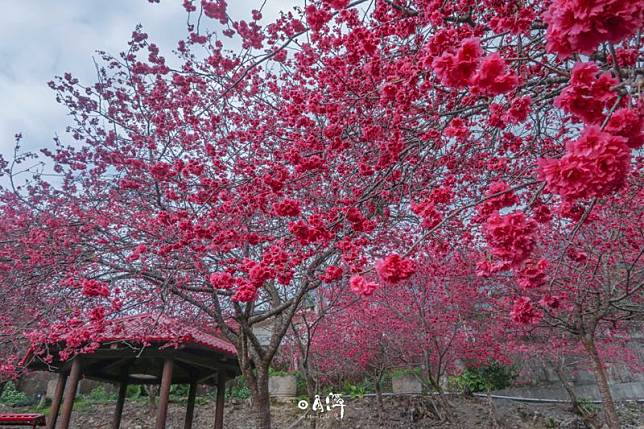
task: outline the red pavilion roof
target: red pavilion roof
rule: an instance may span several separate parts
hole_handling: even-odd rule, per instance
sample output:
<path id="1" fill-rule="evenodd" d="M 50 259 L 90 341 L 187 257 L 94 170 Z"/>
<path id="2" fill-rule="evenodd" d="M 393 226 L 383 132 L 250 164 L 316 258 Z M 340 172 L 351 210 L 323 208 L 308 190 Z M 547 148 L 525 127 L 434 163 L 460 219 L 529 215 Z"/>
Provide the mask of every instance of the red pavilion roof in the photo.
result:
<path id="1" fill-rule="evenodd" d="M 177 347 L 181 345 L 195 345 L 230 356 L 236 356 L 236 350 L 233 344 L 215 335 L 215 331 L 208 333 L 194 325 L 190 325 L 183 321 L 158 314 L 145 313 L 111 320 L 106 323 L 105 330 L 92 338 L 92 342 L 101 344 L 110 343 L 126 342 L 145 345 L 150 344 L 163 347 Z M 32 345 L 20 364 L 25 366 L 37 352 L 39 345 Z"/>
<path id="2" fill-rule="evenodd" d="M 233 344 L 212 334 L 207 333 L 196 327 L 176 319 L 161 315 L 146 313 L 133 316 L 128 316 L 110 321 L 104 333 L 100 334 L 97 340 L 101 342 L 135 341 L 135 342 L 166 343 L 170 345 L 195 344 L 227 354 L 235 356 L 236 350 Z"/>

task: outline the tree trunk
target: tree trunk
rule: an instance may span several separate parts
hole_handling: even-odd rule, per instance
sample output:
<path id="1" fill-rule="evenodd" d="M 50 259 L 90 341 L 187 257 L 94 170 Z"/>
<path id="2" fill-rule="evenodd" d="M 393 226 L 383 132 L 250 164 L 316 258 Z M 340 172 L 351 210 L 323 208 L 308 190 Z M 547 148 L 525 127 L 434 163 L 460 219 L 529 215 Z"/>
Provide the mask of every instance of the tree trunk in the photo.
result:
<path id="1" fill-rule="evenodd" d="M 608 383 L 608 378 L 605 367 L 597 351 L 594 340 L 591 338 L 589 339 L 584 339 L 583 343 L 586 350 L 593 363 L 593 368 L 596 379 L 598 389 L 602 398 L 603 404 L 603 408 L 607 426 L 611 429 L 620 429 L 619 419 L 614 401 Z"/>
<path id="2" fill-rule="evenodd" d="M 553 367 L 557 376 L 562 384 L 568 395 L 571 401 L 571 406 L 573 411 L 580 416 L 584 417 L 586 413 L 580 408 L 577 396 L 572 385 L 568 381 L 561 367 L 558 363 L 552 362 Z"/>
<path id="3" fill-rule="evenodd" d="M 256 384 L 251 390 L 253 411 L 256 429 L 271 429 L 270 399 L 268 387 L 268 372 L 266 369 L 258 367 L 255 380 Z"/>
<path id="4" fill-rule="evenodd" d="M 316 381 L 312 375 L 309 366 L 308 361 L 304 360 L 298 364 L 298 369 L 300 373 L 304 379 L 308 398 L 310 403 L 312 403 L 316 394 Z"/>
<path id="5" fill-rule="evenodd" d="M 437 392 L 437 401 L 434 401 L 430 391 L 430 402 L 434 409 L 434 413 L 439 420 L 452 420 L 452 414 L 451 405 L 444 393 L 440 383 L 440 372 L 435 378 L 432 373 L 430 365 L 429 356 L 425 350 L 425 368 L 423 368 L 423 374 L 424 380 L 421 379 L 421 383 Z M 438 405 L 440 405 L 441 410 L 440 411 Z"/>
<path id="6" fill-rule="evenodd" d="M 382 375 L 380 375 L 375 381 L 374 386 L 375 384 L 375 388 L 378 406 L 378 417 L 381 422 L 383 417 L 384 411 L 384 404 L 382 396 L 382 392 L 381 383 Z"/>
<path id="7" fill-rule="evenodd" d="M 489 387 L 487 390 L 487 398 L 489 414 L 490 423 L 491 427 L 495 429 L 500 427 L 497 416 L 497 413 L 495 405 L 491 396 L 491 393 Z"/>
<path id="8" fill-rule="evenodd" d="M 303 376 L 305 380 L 308 399 L 309 399 L 309 404 L 313 404 L 314 399 L 316 394 L 316 390 L 317 388 L 315 379 L 312 377 L 308 367 L 308 365 L 300 365 L 300 371 Z M 317 425 L 317 420 L 314 418 L 310 420 L 310 429 L 316 429 Z"/>

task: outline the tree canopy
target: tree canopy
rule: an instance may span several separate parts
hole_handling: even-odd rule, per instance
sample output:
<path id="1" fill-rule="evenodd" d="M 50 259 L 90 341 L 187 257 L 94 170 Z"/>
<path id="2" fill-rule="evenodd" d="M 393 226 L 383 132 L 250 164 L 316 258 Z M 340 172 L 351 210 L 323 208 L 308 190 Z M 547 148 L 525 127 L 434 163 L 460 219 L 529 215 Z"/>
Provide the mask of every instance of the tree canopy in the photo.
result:
<path id="1" fill-rule="evenodd" d="M 84 333 L 68 345 L 77 348 L 102 330 L 113 314 L 157 306 L 182 317 L 211 321 L 236 347 L 257 408 L 259 428 L 271 427 L 266 408 L 268 368 L 296 312 L 310 299 L 324 299 L 326 289 L 343 286 L 363 303 L 360 311 L 414 311 L 405 304 L 424 299 L 431 316 L 416 313 L 402 318 L 406 324 L 421 316 L 429 341 L 444 335 L 478 310 L 492 315 L 482 334 L 499 342 L 519 340 L 526 329 L 559 330 L 582 344 L 593 359 L 611 427 L 618 425 L 596 340 L 642 313 L 642 63 L 641 38 L 644 4 L 641 0 L 462 1 L 410 0 L 321 0 L 283 11 L 278 18 L 265 24 L 260 9 L 241 19 L 228 15 L 226 1 L 184 1 L 188 31 L 173 53 L 162 53 L 140 26 L 132 33 L 128 50 L 118 55 L 101 52 L 96 83 L 82 83 L 70 73 L 49 82 L 58 100 L 70 110 L 69 138 L 42 152 L 59 177 L 49 182 L 38 173 L 19 189 L 13 173 L 20 158 L 2 168 L 16 186 L 0 193 L 0 295 L 12 305 L 0 316 L 1 338 L 34 337 L 56 341 L 63 327 L 79 325 Z M 264 320 L 274 321 L 269 345 L 261 345 L 251 328 Z M 513 335 L 489 334 L 506 325 Z M 453 345 L 467 343 L 460 330 Z M 394 322 L 378 329 L 399 329 Z"/>

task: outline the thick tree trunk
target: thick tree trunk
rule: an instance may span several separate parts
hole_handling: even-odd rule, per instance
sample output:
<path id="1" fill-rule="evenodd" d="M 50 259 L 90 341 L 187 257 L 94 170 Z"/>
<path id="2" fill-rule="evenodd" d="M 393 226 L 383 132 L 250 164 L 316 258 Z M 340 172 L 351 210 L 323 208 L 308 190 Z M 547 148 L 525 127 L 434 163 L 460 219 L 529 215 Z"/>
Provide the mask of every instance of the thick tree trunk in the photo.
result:
<path id="1" fill-rule="evenodd" d="M 619 419 L 616 408 L 608 382 L 608 378 L 605 367 L 597 351 L 594 340 L 591 338 L 589 339 L 584 339 L 583 344 L 592 362 L 598 389 L 602 398 L 603 404 L 603 408 L 607 426 L 611 429 L 620 429 Z"/>
<path id="2" fill-rule="evenodd" d="M 257 372 L 255 380 L 256 384 L 255 388 L 251 388 L 253 412 L 256 429 L 271 429 L 270 399 L 268 387 L 268 371 L 263 368 L 257 368 Z"/>

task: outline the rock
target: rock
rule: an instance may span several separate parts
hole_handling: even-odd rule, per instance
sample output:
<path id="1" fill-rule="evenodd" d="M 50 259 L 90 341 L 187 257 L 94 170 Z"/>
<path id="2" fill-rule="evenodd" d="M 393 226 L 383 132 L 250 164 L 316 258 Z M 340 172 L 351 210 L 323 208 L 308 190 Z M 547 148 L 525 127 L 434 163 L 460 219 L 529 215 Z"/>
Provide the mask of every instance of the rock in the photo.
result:
<path id="1" fill-rule="evenodd" d="M 411 374 L 404 374 L 392 378 L 392 387 L 393 393 L 402 394 L 418 394 L 422 393 L 422 385 L 415 375 Z"/>
<path id="2" fill-rule="evenodd" d="M 45 397 L 48 399 L 53 399 L 55 394 L 56 387 L 58 382 L 58 377 L 49 380 L 47 384 L 46 389 Z"/>
<path id="3" fill-rule="evenodd" d="M 46 372 L 35 372 L 21 378 L 16 384 L 16 388 L 28 396 L 44 395 L 48 390 L 48 382 L 53 378 L 55 381 L 56 376 Z"/>
<path id="4" fill-rule="evenodd" d="M 297 394 L 297 380 L 295 376 L 291 375 L 287 375 L 283 376 L 269 376 L 269 393 L 272 398 L 283 400 L 289 400 L 295 398 Z"/>

